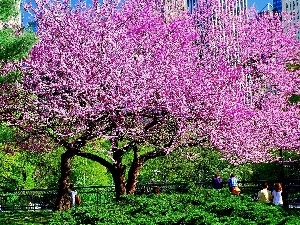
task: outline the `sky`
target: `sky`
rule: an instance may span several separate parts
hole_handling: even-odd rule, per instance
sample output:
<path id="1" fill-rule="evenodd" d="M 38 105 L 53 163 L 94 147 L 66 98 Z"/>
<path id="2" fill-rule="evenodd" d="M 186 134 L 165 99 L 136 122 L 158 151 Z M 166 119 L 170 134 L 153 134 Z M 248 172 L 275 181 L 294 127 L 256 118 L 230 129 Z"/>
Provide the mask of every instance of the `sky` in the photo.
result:
<path id="1" fill-rule="evenodd" d="M 248 7 L 251 7 L 253 4 L 257 10 L 258 11 L 260 11 L 269 3 L 273 4 L 273 1 L 271 0 L 248 0 Z"/>
<path id="2" fill-rule="evenodd" d="M 267 4 L 267 3 L 271 3 L 272 5 L 273 1 L 271 0 L 248 0 L 248 7 L 250 7 L 254 5 L 257 10 L 257 11 L 261 11 Z M 33 21 L 33 18 L 28 13 L 22 12 L 22 24 L 25 26 L 27 26 L 28 22 Z M 31 0 L 21 0 L 21 2 L 28 2 Z M 90 0 L 86 0 L 90 2 L 92 1 Z"/>

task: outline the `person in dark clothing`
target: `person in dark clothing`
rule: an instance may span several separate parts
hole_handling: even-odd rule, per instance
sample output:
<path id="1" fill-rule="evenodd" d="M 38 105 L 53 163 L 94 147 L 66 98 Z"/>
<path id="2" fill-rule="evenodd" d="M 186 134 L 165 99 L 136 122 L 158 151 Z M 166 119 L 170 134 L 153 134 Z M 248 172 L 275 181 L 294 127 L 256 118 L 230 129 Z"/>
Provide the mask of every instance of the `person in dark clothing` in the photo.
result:
<path id="1" fill-rule="evenodd" d="M 220 178 L 220 174 L 216 173 L 215 176 L 212 181 L 212 185 L 214 189 L 219 190 L 223 188 L 222 179 Z"/>

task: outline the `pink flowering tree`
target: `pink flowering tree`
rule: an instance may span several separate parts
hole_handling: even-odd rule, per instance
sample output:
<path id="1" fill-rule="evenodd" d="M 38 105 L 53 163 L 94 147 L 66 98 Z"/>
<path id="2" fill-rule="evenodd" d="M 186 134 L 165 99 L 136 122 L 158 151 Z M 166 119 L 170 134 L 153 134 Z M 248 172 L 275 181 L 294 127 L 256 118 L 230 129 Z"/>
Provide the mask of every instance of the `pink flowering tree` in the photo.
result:
<path id="1" fill-rule="evenodd" d="M 224 8 L 218 1 L 212 1 L 210 7 L 205 3 L 201 6 L 201 0 L 194 16 L 197 18 L 201 34 L 198 40 L 200 46 L 201 66 L 205 73 L 200 74 L 206 78 L 206 87 L 209 91 L 214 90 L 215 95 L 211 95 L 209 102 L 214 105 L 210 110 L 214 119 L 209 130 L 210 143 L 217 147 L 222 153 L 225 158 L 233 163 L 257 162 L 275 160 L 272 150 L 278 149 L 293 150 L 299 150 L 299 112 L 297 104 L 291 104 L 288 100 L 291 95 L 299 92 L 299 74 L 286 68 L 289 63 L 297 62 L 299 58 L 299 41 L 296 37 L 298 25 L 294 23 L 294 18 L 284 14 L 263 13 L 259 15 L 254 9 L 236 12 L 235 1 L 231 1 L 231 5 Z"/>
<path id="2" fill-rule="evenodd" d="M 157 6 L 146 1 L 130 1 L 117 8 L 117 2 L 99 4 L 95 2 L 88 9 L 82 4 L 73 9 L 65 2 L 46 3 L 40 2 L 35 10 L 39 26 L 38 35 L 39 41 L 31 52 L 30 60 L 25 61 L 24 76 L 21 87 L 23 95 L 23 106 L 19 108 L 22 119 L 18 119 L 18 126 L 24 126 L 30 134 L 49 136 L 55 143 L 65 147 L 66 151 L 61 157 L 61 173 L 59 193 L 56 205 L 59 210 L 69 208 L 68 185 L 70 181 L 70 160 L 76 155 L 100 162 L 112 175 L 115 184 L 117 200 L 124 193 L 134 193 L 139 171 L 147 160 L 167 154 L 187 140 L 192 133 L 187 132 L 191 127 L 194 118 L 192 109 L 198 106 L 190 99 L 196 96 L 205 96 L 197 79 L 197 64 L 198 56 L 197 47 L 194 43 L 198 32 L 186 13 L 178 13 L 177 17 L 167 22 Z M 99 138 L 104 138 L 110 142 L 109 159 L 82 150 L 86 143 Z M 122 161 L 124 154 L 131 151 L 134 157 L 128 172 L 128 180 L 125 179 L 126 168 Z M 140 146 L 147 146 L 147 150 L 143 150 Z"/>

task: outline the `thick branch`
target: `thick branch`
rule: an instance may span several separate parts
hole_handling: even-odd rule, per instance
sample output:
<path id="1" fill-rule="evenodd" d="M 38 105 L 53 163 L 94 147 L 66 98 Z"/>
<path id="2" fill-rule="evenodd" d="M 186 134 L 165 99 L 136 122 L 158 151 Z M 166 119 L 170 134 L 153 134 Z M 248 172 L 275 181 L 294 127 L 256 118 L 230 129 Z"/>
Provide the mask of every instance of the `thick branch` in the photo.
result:
<path id="1" fill-rule="evenodd" d="M 145 125 L 144 130 L 146 131 L 158 124 L 158 122 L 157 118 L 154 118 L 151 122 Z"/>
<path id="2" fill-rule="evenodd" d="M 113 165 L 103 158 L 99 156 L 95 155 L 91 153 L 82 152 L 80 151 L 76 151 L 75 154 L 76 156 L 80 156 L 81 157 L 86 158 L 99 163 L 105 167 L 112 173 L 113 173 Z"/>
<path id="3" fill-rule="evenodd" d="M 142 158 L 145 163 L 147 160 L 163 156 L 166 156 L 167 154 L 167 152 L 163 149 L 159 150 L 156 150 L 152 152 L 149 152 L 145 154 L 140 156 L 141 160 Z"/>

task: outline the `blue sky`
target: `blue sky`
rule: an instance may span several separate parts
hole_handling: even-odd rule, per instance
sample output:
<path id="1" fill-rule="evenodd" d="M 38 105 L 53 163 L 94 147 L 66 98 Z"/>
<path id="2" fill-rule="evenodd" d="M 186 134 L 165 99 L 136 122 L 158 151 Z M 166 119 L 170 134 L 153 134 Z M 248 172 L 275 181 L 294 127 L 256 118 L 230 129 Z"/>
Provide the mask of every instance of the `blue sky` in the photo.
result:
<path id="1" fill-rule="evenodd" d="M 259 11 L 263 9 L 267 4 L 267 3 L 271 3 L 271 5 L 273 1 L 271 0 L 248 0 L 248 7 L 251 7 L 253 4 L 258 11 Z M 27 26 L 28 22 L 33 21 L 33 18 L 27 13 L 23 12 L 22 15 L 23 19 L 21 20 L 24 22 L 22 22 L 24 26 Z M 20 0 L 23 2 L 28 2 L 31 0 Z M 89 2 L 91 2 L 91 0 L 86 0 Z M 99 0 L 101 1 L 103 0 Z"/>
<path id="2" fill-rule="evenodd" d="M 268 3 L 274 4 L 273 3 L 273 1 L 271 0 L 248 0 L 248 7 L 252 6 L 254 3 L 255 8 L 259 11 L 263 9 L 267 4 Z"/>
<path id="3" fill-rule="evenodd" d="M 35 20 L 33 18 L 30 14 L 30 13 L 25 12 L 22 8 L 21 6 L 22 18 L 22 22 L 23 26 L 27 26 L 29 24 L 27 23 Z M 30 2 L 34 3 L 36 1 L 32 0 L 21 0 L 21 3 L 25 3 L 26 1 L 26 3 Z M 71 4 L 78 2 L 78 0 L 71 0 Z M 91 4 L 92 2 L 92 0 L 86 0 L 88 4 Z M 104 1 L 102 0 L 97 0 L 101 3 Z"/>

